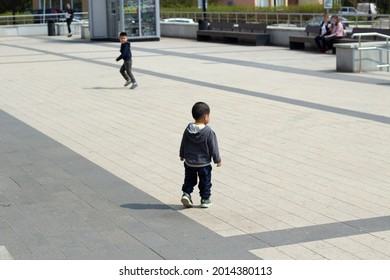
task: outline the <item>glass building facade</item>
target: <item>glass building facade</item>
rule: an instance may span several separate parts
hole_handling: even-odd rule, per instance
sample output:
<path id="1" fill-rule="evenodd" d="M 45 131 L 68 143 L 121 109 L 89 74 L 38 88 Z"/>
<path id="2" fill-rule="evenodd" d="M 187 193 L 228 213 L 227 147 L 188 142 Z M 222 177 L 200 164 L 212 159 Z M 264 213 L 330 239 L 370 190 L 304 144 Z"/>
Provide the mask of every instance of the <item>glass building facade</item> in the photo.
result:
<path id="1" fill-rule="evenodd" d="M 118 39 L 118 34 L 123 31 L 127 33 L 130 40 L 134 40 L 141 39 L 145 40 L 150 39 L 160 39 L 159 10 L 159 0 L 90 0 L 89 5 L 91 39 Z"/>

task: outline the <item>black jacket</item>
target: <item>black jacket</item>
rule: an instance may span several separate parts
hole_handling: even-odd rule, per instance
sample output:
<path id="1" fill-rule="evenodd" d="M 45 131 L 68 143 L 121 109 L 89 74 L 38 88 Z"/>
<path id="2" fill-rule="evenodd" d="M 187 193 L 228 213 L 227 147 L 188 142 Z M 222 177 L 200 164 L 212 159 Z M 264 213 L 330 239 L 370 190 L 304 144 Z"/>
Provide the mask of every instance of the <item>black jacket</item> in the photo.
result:
<path id="1" fill-rule="evenodd" d="M 69 14 L 69 18 L 65 18 L 68 20 L 72 21 L 74 17 L 74 10 L 70 8 L 68 10 L 67 8 L 64 12 Z"/>
<path id="2" fill-rule="evenodd" d="M 121 44 L 121 48 L 120 50 L 121 54 L 116 60 L 118 61 L 122 59 L 125 61 L 130 61 L 128 60 L 132 59 L 132 55 L 130 46 L 130 42 L 125 42 L 127 43 Z"/>
<path id="3" fill-rule="evenodd" d="M 200 167 L 209 165 L 212 158 L 215 164 L 221 162 L 216 135 L 212 129 L 207 125 L 205 127 L 201 128 L 193 123 L 190 123 L 184 131 L 180 148 L 180 157 L 185 160 L 186 164 L 190 166 L 196 167 Z"/>
<path id="4" fill-rule="evenodd" d="M 326 31 L 327 32 L 323 35 L 322 36 L 329 35 L 331 32 L 329 25 L 330 25 L 328 21 L 328 23 L 325 23 L 325 21 L 323 21 L 320 26 L 319 34 L 317 35 L 321 36 L 322 27 L 324 25 L 325 25 Z"/>

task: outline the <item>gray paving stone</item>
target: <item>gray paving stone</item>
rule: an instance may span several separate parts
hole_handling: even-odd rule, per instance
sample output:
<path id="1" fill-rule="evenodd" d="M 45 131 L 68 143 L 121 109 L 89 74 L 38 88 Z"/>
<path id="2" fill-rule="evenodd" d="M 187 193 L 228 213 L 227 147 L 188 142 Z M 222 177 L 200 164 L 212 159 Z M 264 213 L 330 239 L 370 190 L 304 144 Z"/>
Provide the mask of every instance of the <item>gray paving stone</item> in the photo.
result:
<path id="1" fill-rule="evenodd" d="M 19 241 L 20 240 L 12 240 L 12 242 L 8 242 L 6 246 L 7 249 L 12 258 L 16 260 L 32 260 L 36 259 L 34 255 L 33 254 L 24 243 Z"/>
<path id="2" fill-rule="evenodd" d="M 50 244 L 40 245 L 33 244 L 29 244 L 28 247 L 32 254 L 34 259 L 39 260 L 62 260 L 66 259 L 66 256 L 56 247 Z"/>
<path id="3" fill-rule="evenodd" d="M 352 221 L 346 221 L 345 224 L 350 226 L 353 227 L 361 232 L 365 232 L 369 233 L 372 232 L 390 230 L 390 216 L 382 216 L 384 217 L 371 218 Z"/>
<path id="4" fill-rule="evenodd" d="M 118 228 L 116 230 L 104 232 L 100 232 L 100 235 L 109 243 L 114 245 L 121 250 L 131 250 L 135 247 L 142 247 L 142 245 L 139 240 L 138 240 L 124 231 Z"/>

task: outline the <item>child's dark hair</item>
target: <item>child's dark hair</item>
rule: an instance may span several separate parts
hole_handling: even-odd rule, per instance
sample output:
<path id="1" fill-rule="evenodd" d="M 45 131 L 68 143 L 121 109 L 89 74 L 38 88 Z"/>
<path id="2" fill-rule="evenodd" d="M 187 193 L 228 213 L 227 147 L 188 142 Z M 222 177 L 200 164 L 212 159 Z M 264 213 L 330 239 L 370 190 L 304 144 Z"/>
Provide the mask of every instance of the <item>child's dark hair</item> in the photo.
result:
<path id="1" fill-rule="evenodd" d="M 194 104 L 192 108 L 192 115 L 195 120 L 199 120 L 201 118 L 205 115 L 211 114 L 210 113 L 210 109 L 208 105 L 206 103 L 202 102 L 198 102 Z"/>
<path id="2" fill-rule="evenodd" d="M 119 35 L 119 37 L 126 36 L 127 38 L 127 33 L 125 32 L 121 32 Z"/>

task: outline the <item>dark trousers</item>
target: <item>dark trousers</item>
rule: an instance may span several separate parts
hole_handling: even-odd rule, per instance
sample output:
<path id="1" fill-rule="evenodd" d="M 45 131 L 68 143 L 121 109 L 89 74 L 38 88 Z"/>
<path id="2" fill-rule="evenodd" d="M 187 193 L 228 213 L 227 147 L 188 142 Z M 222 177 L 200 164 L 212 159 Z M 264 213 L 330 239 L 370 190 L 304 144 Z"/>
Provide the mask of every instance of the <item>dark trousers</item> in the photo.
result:
<path id="1" fill-rule="evenodd" d="M 212 166 L 210 165 L 203 167 L 190 167 L 184 163 L 185 171 L 185 176 L 184 183 L 182 187 L 182 191 L 191 194 L 196 186 L 198 177 L 199 177 L 199 182 L 198 186 L 200 195 L 202 199 L 208 199 L 211 195 L 211 189 L 212 185 L 211 180 L 211 176 Z"/>
<path id="2" fill-rule="evenodd" d="M 336 39 L 344 38 L 342 37 L 329 37 L 327 38 L 323 37 L 322 41 L 324 49 L 327 50 L 333 49 L 333 45 Z"/>
<path id="3" fill-rule="evenodd" d="M 133 83 L 136 82 L 136 81 L 133 75 L 131 70 L 132 66 L 132 61 L 131 59 L 127 61 L 124 61 L 122 67 L 121 65 L 120 72 L 122 76 L 123 76 L 126 81 L 130 81 L 129 80 Z"/>
<path id="4" fill-rule="evenodd" d="M 322 43 L 323 37 L 318 35 L 318 36 L 315 37 L 315 42 L 317 46 L 318 49 L 324 49 L 324 45 Z"/>
<path id="5" fill-rule="evenodd" d="M 71 29 L 70 25 L 71 26 L 72 19 L 68 18 L 70 19 L 66 19 L 67 26 L 68 30 L 68 33 L 72 33 Z"/>

